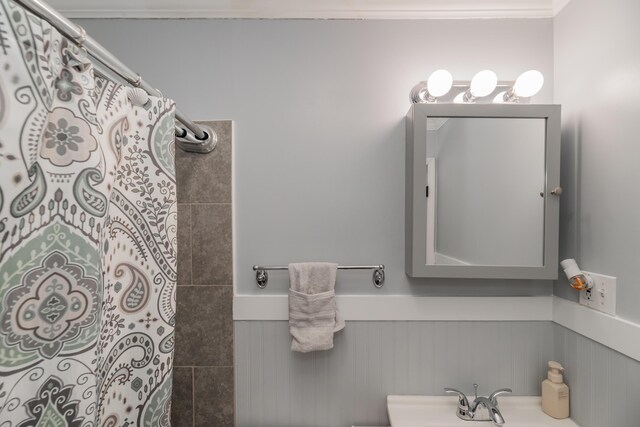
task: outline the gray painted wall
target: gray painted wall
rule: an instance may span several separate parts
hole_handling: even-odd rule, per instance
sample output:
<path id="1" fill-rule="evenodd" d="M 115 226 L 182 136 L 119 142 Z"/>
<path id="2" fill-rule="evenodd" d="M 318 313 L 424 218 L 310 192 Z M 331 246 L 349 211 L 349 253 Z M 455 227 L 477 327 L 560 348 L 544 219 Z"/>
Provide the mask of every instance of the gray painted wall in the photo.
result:
<path id="1" fill-rule="evenodd" d="M 416 322 L 394 321 L 348 322 L 344 330 L 335 336 L 333 350 L 304 354 L 291 352 L 287 321 L 235 321 L 236 351 L 236 418 L 238 427 L 278 426 L 283 427 L 374 425 L 388 425 L 386 410 L 386 395 L 391 394 L 441 395 L 446 386 L 457 388 L 472 394 L 474 381 L 480 385 L 479 391 L 486 394 L 500 387 L 511 387 L 517 395 L 539 395 L 541 382 L 545 375 L 547 362 L 553 355 L 553 324 L 549 322 Z"/>
<path id="2" fill-rule="evenodd" d="M 637 267 L 640 256 L 640 200 L 638 189 L 640 177 L 638 136 L 640 132 L 640 51 L 638 43 L 640 32 L 637 19 L 640 15 L 640 3 L 636 0 L 572 0 L 554 20 L 555 102 L 562 104 L 562 185 L 566 191 L 561 200 L 560 247 L 561 259 L 568 257 L 576 258 L 580 266 L 586 270 L 618 277 L 617 311 L 620 316 L 636 322 L 640 321 L 640 282 L 638 278 Z M 577 301 L 578 294 L 567 286 L 567 280 L 559 280 L 554 290 L 557 295 Z"/>
<path id="3" fill-rule="evenodd" d="M 404 271 L 404 117 L 409 107 L 408 94 L 412 86 L 437 68 L 447 67 L 457 79 L 470 79 L 477 71 L 492 67 L 502 79 L 515 79 L 524 69 L 537 68 L 549 78 L 535 102 L 551 102 L 553 89 L 552 23 L 551 19 L 366 21 L 174 20 L 85 20 L 81 22 L 92 35 L 179 104 L 188 115 L 198 119 L 234 119 L 236 264 L 235 279 L 239 293 L 284 293 L 288 285 L 286 272 L 273 272 L 267 290 L 258 291 L 251 266 L 255 264 L 282 264 L 305 260 L 332 260 L 345 264 L 386 264 L 388 281 L 380 292 L 372 287 L 369 273 L 340 274 L 338 292 L 351 293 L 455 295 L 536 295 L 552 293 L 550 281 L 408 279 Z"/>
<path id="4" fill-rule="evenodd" d="M 452 118 L 439 128 L 437 142 L 437 218 L 436 225 L 437 233 L 436 252 L 452 257 L 470 264 L 482 265 L 543 266 L 544 214 L 544 200 L 539 194 L 545 190 L 545 145 L 546 131 L 544 119 L 494 119 Z"/>
<path id="5" fill-rule="evenodd" d="M 640 423 L 637 412 L 640 405 L 640 363 L 613 350 L 557 324 L 553 324 L 555 360 L 560 361 L 566 369 L 565 382 L 570 386 L 570 406 L 571 418 L 581 427 L 637 427 Z"/>

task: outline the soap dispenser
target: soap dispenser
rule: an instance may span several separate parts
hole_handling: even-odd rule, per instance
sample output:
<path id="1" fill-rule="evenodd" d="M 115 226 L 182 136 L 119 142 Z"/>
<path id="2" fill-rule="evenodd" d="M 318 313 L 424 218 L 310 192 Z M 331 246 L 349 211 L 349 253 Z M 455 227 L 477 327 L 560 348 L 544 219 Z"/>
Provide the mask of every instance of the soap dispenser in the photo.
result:
<path id="1" fill-rule="evenodd" d="M 562 372 L 564 369 L 560 363 L 553 361 L 549 361 L 548 364 L 549 369 L 547 374 L 547 378 L 542 383 L 542 408 L 545 413 L 550 416 L 557 419 L 563 419 L 569 417 L 569 389 L 567 385 L 563 383 L 563 377 Z"/>

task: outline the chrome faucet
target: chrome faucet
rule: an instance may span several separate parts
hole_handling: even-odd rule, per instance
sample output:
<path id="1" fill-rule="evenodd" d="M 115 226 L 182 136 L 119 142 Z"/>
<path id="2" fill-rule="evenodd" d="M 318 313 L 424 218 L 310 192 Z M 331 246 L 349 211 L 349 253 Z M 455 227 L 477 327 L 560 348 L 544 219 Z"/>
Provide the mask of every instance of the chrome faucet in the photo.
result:
<path id="1" fill-rule="evenodd" d="M 468 421 L 492 421 L 495 425 L 502 426 L 505 421 L 498 407 L 497 396 L 504 394 L 512 393 L 512 389 L 506 388 L 496 390 L 487 397 L 478 397 L 477 393 L 478 385 L 474 383 L 475 395 L 475 399 L 471 404 L 463 392 L 452 388 L 444 388 L 445 393 L 453 393 L 458 395 L 458 402 L 457 415 L 460 419 Z M 486 411 L 479 412 L 478 411 L 479 408 L 484 408 Z"/>

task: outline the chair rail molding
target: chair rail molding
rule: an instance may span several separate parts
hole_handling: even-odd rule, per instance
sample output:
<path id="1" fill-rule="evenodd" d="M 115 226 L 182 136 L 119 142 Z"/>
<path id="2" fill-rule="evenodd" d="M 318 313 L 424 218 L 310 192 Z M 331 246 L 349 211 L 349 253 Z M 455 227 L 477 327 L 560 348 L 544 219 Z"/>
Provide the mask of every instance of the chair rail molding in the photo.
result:
<path id="1" fill-rule="evenodd" d="M 556 296 L 514 297 L 418 297 L 407 295 L 390 295 L 384 296 L 362 295 L 345 295 L 336 297 L 338 306 L 345 320 L 350 321 L 552 321 L 636 360 L 640 361 L 640 325 L 622 318 L 608 315 Z M 288 295 L 247 295 L 237 294 L 234 298 L 233 317 L 235 321 L 288 321 Z"/>
<path id="2" fill-rule="evenodd" d="M 400 320 L 413 321 L 552 321 L 552 296 L 530 297 L 416 297 L 408 295 L 375 296 L 367 295 L 346 295 L 336 297 L 338 306 L 345 320 L 356 321 Z M 288 297 L 284 295 L 235 295 L 234 300 L 234 320 L 288 320 Z"/>
<path id="3" fill-rule="evenodd" d="M 612 316 L 586 307 L 574 302 L 558 297 L 553 297 L 553 321 L 575 332 L 593 340 L 640 362 L 640 324 L 635 323 L 616 316 Z"/>

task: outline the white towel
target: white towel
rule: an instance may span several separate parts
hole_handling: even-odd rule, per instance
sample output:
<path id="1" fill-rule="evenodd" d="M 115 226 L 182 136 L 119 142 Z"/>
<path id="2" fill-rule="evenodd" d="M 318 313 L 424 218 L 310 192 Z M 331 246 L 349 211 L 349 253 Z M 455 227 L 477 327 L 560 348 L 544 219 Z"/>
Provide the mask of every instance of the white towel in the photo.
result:
<path id="1" fill-rule="evenodd" d="M 337 268 L 337 264 L 329 263 L 295 263 L 289 265 L 290 286 L 289 293 L 289 328 L 292 338 L 291 350 L 305 353 L 313 351 L 326 350 L 333 348 L 333 333 L 344 328 L 345 324 L 337 308 L 335 297 L 335 283 Z"/>

